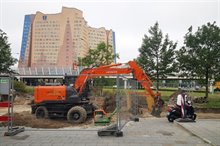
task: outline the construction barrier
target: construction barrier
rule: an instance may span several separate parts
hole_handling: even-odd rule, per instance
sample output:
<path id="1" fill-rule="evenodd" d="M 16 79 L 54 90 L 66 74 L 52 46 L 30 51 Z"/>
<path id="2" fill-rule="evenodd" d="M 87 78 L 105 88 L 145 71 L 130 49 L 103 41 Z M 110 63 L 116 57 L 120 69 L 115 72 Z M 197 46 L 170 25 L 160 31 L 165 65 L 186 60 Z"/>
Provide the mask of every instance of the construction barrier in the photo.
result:
<path id="1" fill-rule="evenodd" d="M 93 85 L 89 93 L 88 98 L 91 103 L 98 104 L 98 108 L 94 115 L 90 115 L 94 113 L 89 113 L 86 118 L 84 122 L 80 123 L 75 123 L 68 121 L 67 114 L 51 114 L 45 119 L 37 117 L 39 115 L 31 111 L 32 105 L 35 105 L 31 102 L 31 98 L 19 93 L 14 99 L 11 93 L 8 94 L 8 101 L 4 101 L 1 105 L 9 108 L 7 117 L 2 117 L 2 120 L 8 122 L 8 132 L 4 135 L 11 135 L 17 132 L 21 132 L 25 128 L 13 128 L 12 125 L 17 126 L 21 126 L 29 127 L 24 130 L 29 131 L 45 131 L 49 130 L 60 131 L 75 131 L 73 130 L 82 131 L 93 131 L 98 132 L 98 136 L 116 136 L 118 137 L 123 136 L 124 127 L 128 122 L 133 121 L 138 122 L 139 120 L 140 108 L 142 113 L 147 113 L 146 91 L 141 91 L 141 92 L 137 90 L 140 83 L 136 80 L 132 79 L 132 76 L 117 75 L 111 79 L 111 83 L 115 85 L 111 86 L 108 86 L 108 88 L 103 88 L 103 86 L 98 86 L 98 84 L 95 84 L 95 80 L 94 78 L 93 83 L 89 83 L 89 85 Z M 41 114 L 44 109 L 42 109 L 37 112 Z M 104 82 L 102 78 L 100 78 L 100 81 Z M 55 91 L 53 94 L 57 94 Z M 15 106 L 13 111 L 13 105 Z"/>
<path id="2" fill-rule="evenodd" d="M 11 121 L 13 119 L 9 116 L 5 116 L 4 115 L 0 116 L 0 121 L 5 121 L 3 122 L 7 121 Z M 4 107 L 11 108 L 12 104 L 9 102 L 0 102 L 0 107 Z"/>
<path id="3" fill-rule="evenodd" d="M 131 121 L 138 122 L 139 120 L 139 106 L 138 108 L 139 101 L 139 97 L 137 91 L 137 81 L 129 78 L 127 78 L 124 76 L 118 75 L 116 81 L 117 85 L 115 91 L 116 92 L 115 99 L 117 112 L 115 114 L 115 118 L 111 121 L 110 126 L 104 127 L 106 128 L 100 129 L 98 131 L 98 135 L 101 136 L 106 136 L 113 135 L 117 137 L 119 137 L 123 136 L 123 129 L 126 124 Z"/>
<path id="4" fill-rule="evenodd" d="M 24 128 L 17 127 L 13 127 L 13 92 L 13 85 L 12 81 L 13 78 L 9 76 L 0 76 L 0 96 L 2 97 L 1 100 L 6 100 L 6 96 L 7 97 L 7 101 L 4 101 L 0 102 L 0 107 L 4 108 L 8 108 L 8 110 L 7 115 L 1 115 L 0 117 L 0 121 L 7 122 L 8 128 L 7 132 L 5 132 L 4 136 L 11 136 L 16 135 L 16 134 L 24 131 Z"/>

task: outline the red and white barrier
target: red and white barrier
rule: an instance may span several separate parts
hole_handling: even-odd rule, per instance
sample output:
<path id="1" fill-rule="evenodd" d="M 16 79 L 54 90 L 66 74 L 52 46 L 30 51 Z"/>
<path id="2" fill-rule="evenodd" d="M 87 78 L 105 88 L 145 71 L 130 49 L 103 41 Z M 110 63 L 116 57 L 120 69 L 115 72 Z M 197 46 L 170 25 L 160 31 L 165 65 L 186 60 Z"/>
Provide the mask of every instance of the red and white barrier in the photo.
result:
<path id="1" fill-rule="evenodd" d="M 13 118 L 9 115 L 5 116 L 6 115 L 1 115 L 0 117 L 0 121 L 11 121 L 12 119 Z M 13 107 L 12 106 L 11 102 L 0 102 L 0 107 L 7 108 Z"/>

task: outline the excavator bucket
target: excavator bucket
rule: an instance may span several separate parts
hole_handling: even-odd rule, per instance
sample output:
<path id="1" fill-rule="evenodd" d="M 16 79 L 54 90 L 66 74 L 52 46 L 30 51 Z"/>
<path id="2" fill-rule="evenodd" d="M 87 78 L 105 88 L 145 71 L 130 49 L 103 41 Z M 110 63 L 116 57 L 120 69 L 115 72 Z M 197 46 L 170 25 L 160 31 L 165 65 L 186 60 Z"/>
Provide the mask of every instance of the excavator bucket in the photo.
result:
<path id="1" fill-rule="evenodd" d="M 155 97 L 153 108 L 151 114 L 156 117 L 160 117 L 161 111 L 162 113 L 162 108 L 164 104 L 164 101 L 159 97 Z"/>
<path id="2" fill-rule="evenodd" d="M 160 108 L 154 107 L 151 113 L 151 115 L 155 116 L 156 117 L 160 117 L 161 112 L 162 112 Z"/>
<path id="3" fill-rule="evenodd" d="M 152 115 L 156 117 L 160 117 L 160 115 L 162 111 L 163 104 L 160 103 L 163 103 L 162 99 L 160 98 L 157 99 L 157 97 L 152 97 L 151 95 L 147 94 L 146 97 L 147 102 L 148 106 L 148 110 L 151 114 Z M 160 102 L 156 101 L 159 100 L 160 100 Z"/>
<path id="4" fill-rule="evenodd" d="M 152 113 L 153 109 L 154 105 L 155 107 L 154 103 L 154 99 L 151 95 L 147 94 L 146 93 L 146 98 L 148 106 L 148 111 Z"/>

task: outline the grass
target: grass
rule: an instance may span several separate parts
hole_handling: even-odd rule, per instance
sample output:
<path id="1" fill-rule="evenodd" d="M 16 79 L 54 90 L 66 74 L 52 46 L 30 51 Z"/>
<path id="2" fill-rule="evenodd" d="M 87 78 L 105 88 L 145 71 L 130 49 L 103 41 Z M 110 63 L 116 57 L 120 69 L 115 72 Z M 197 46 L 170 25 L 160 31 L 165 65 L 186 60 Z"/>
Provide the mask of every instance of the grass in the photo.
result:
<path id="1" fill-rule="evenodd" d="M 218 92 L 219 93 L 209 94 L 208 98 L 208 102 L 206 103 L 198 104 L 200 103 L 195 104 L 195 107 L 202 108 L 220 108 L 220 93 Z M 193 93 L 192 95 L 194 95 L 198 97 L 204 97 L 204 93 L 201 94 L 197 93 L 198 94 Z M 199 96 L 200 95 L 202 96 Z"/>
<path id="2" fill-rule="evenodd" d="M 171 95 L 175 92 L 173 91 L 160 91 L 161 95 L 161 97 L 165 102 L 169 100 L 170 95 Z"/>
<path id="3" fill-rule="evenodd" d="M 213 94 L 209 93 L 208 102 L 206 103 L 200 103 L 200 104 L 198 103 L 194 104 L 194 107 L 201 108 L 220 108 L 220 92 L 216 92 Z M 161 92 L 160 90 L 161 96 L 161 97 L 165 102 L 165 103 L 169 101 L 170 94 L 171 96 L 176 90 L 173 91 L 169 90 L 165 91 L 164 88 Z M 188 94 L 192 97 L 204 97 L 205 95 L 204 91 L 198 92 L 200 91 L 195 91 L 197 92 L 188 92 Z M 103 90 L 111 91 L 114 89 L 105 89 Z M 139 92 L 144 92 L 144 90 L 136 90 Z"/>
<path id="4" fill-rule="evenodd" d="M 217 92 L 213 94 L 209 93 L 208 101 L 207 103 L 197 104 L 199 103 L 194 104 L 194 107 L 201 108 L 220 108 L 220 92 Z M 169 99 L 170 95 L 171 95 L 177 90 L 173 89 L 175 90 L 168 90 L 162 89 L 164 90 L 160 91 L 162 99 L 166 102 L 165 103 L 169 101 Z M 188 94 L 193 97 L 204 97 L 205 95 L 205 93 L 203 92 L 189 92 Z M 27 93 L 33 94 L 34 90 L 34 87 L 32 86 L 26 86 L 25 91 Z M 106 92 L 112 93 L 113 94 L 115 89 L 116 92 L 117 89 L 104 88 L 103 90 L 104 94 Z M 144 92 L 144 90 L 136 90 L 139 92 Z"/>
<path id="5" fill-rule="evenodd" d="M 220 93 L 218 92 L 217 92 L 213 94 L 209 93 L 208 98 L 208 102 L 206 103 L 196 103 L 195 102 L 194 107 L 199 108 L 220 108 Z M 166 103 L 169 99 L 169 96 L 174 92 L 168 91 L 161 91 L 162 98 Z M 205 95 L 205 93 L 203 92 L 189 92 L 188 94 L 192 97 L 204 97 Z"/>
<path id="6" fill-rule="evenodd" d="M 208 102 L 206 103 L 196 103 L 195 102 L 194 107 L 201 108 L 220 108 L 220 92 L 216 92 L 213 94 L 209 93 L 208 98 Z M 163 91 L 165 90 L 159 92 L 161 92 L 162 99 L 166 102 L 170 101 L 169 100 L 170 95 L 171 95 L 176 91 Z M 197 91 L 195 92 L 188 92 L 188 94 L 192 97 L 203 97 L 205 96 L 205 92 L 203 91 L 201 92 Z"/>

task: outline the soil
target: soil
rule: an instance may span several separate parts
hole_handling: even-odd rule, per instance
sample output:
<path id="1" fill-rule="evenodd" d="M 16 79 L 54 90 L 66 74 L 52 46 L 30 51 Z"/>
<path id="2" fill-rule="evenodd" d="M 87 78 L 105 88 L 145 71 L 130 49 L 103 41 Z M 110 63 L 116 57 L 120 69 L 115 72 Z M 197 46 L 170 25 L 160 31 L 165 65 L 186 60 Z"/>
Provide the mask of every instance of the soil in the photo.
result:
<path id="1" fill-rule="evenodd" d="M 93 127 L 94 125 L 94 121 L 92 118 L 88 118 L 86 122 L 81 124 L 74 124 L 70 123 L 64 118 L 60 119 L 56 118 L 52 119 L 36 119 L 35 115 L 31 115 L 31 106 L 30 106 L 32 99 L 30 96 L 26 96 L 21 95 L 17 96 L 14 101 L 14 110 L 13 108 L 14 113 L 14 117 L 13 126 L 23 126 L 35 128 L 56 128 L 71 127 L 75 126 L 80 127 Z M 218 111 L 217 114 L 213 108 L 213 111 L 211 110 L 207 113 L 199 111 L 196 112 L 198 121 L 200 119 L 220 119 L 220 114 Z M 90 98 L 92 103 L 96 104 L 98 108 L 102 108 L 104 107 L 106 108 L 104 97 L 93 97 L 91 98 Z M 148 112 L 146 108 L 141 106 L 143 108 L 139 108 L 139 113 L 141 118 L 148 118 L 153 116 L 148 113 Z M 7 108 L 0 108 L 0 115 L 6 115 L 7 112 Z M 161 112 L 161 117 L 166 117 L 166 109 L 165 107 L 162 113 Z M 0 127 L 3 126 L 7 126 L 7 122 L 0 122 Z M 116 119 L 117 118 L 113 117 L 112 121 L 115 121 Z"/>
<path id="2" fill-rule="evenodd" d="M 48 129 L 55 128 L 74 127 L 76 127 L 75 126 L 84 128 L 88 127 L 92 127 L 94 124 L 94 122 L 92 118 L 88 118 L 85 123 L 79 124 L 73 124 L 69 122 L 68 122 L 66 118 L 62 118 L 44 119 L 36 119 L 35 115 L 33 114 L 31 114 L 31 106 L 32 100 L 31 96 L 27 96 L 26 94 L 18 94 L 20 95 L 16 95 L 13 105 L 13 115 L 14 119 L 13 122 L 13 126 L 22 126 L 34 128 L 46 128 Z M 95 98 L 93 102 L 95 102 L 98 108 L 101 108 L 104 102 L 101 97 L 98 97 L 96 100 Z M 8 109 L 6 108 L 0 108 L 0 115 L 5 115 L 7 116 Z M 3 126 L 7 126 L 7 122 L 0 122 L 0 127 Z"/>
<path id="3" fill-rule="evenodd" d="M 93 121 L 92 119 L 88 119 L 85 123 L 81 124 L 74 125 L 68 122 L 65 118 L 61 119 L 38 119 L 28 111 L 23 111 L 19 113 L 14 113 L 14 117 L 13 126 L 22 126 L 36 128 L 49 128 L 47 129 L 54 128 L 61 128 L 66 127 L 77 126 L 84 127 L 93 125 Z M 7 123 L 5 122 L 1 123 L 0 122 L 0 126 L 7 126 Z"/>

